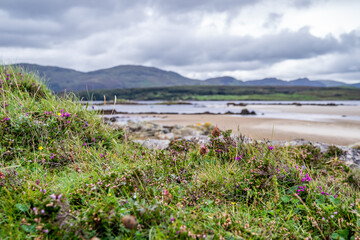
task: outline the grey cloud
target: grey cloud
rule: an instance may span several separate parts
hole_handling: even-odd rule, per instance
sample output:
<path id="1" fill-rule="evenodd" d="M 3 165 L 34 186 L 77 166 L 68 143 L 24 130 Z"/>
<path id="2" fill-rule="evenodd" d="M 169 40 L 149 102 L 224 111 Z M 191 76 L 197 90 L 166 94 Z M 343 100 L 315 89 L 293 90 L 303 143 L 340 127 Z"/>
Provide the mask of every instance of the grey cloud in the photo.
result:
<path id="1" fill-rule="evenodd" d="M 47 39 L 42 38 L 38 36 L 30 35 L 21 38 L 16 34 L 8 34 L 0 33 L 0 46 L 2 47 L 6 47 L 23 46 L 37 48 L 45 48 L 49 46 L 48 41 Z"/>
<path id="2" fill-rule="evenodd" d="M 61 5 L 59 1 L 45 1 L 35 0 L 31 9 L 27 12 L 25 3 L 22 9 L 21 1 L 15 0 L 19 6 L 10 1 L 10 4 L 0 5 L 0 18 L 2 19 L 0 23 L 0 46 L 29 47 L 47 47 L 56 45 L 56 44 L 69 42 L 84 39 L 97 34 L 111 30 L 115 31 L 118 29 L 126 28 L 144 20 L 144 14 L 141 7 L 129 7 L 133 4 L 126 5 L 116 4 L 109 6 L 106 12 L 103 4 L 99 4 L 98 8 L 95 7 L 95 1 L 76 1 L 76 4 L 70 4 L 74 1 L 64 1 Z M 39 11 L 39 15 L 31 13 L 32 9 Z M 32 39 L 38 37 L 39 39 L 38 43 L 34 43 Z M 44 2 L 46 2 L 43 7 L 36 8 Z M 38 18 L 44 13 L 45 18 Z M 22 11 L 26 12 L 31 15 L 22 14 Z M 27 3 L 31 1 L 23 1 Z M 107 1 L 108 4 L 112 1 Z"/>
<path id="3" fill-rule="evenodd" d="M 310 6 L 316 2 L 318 1 L 310 0 L 292 0 L 291 2 L 294 7 L 299 8 L 306 8 Z"/>
<path id="4" fill-rule="evenodd" d="M 191 0 L 180 0 L 182 1 L 174 0 L 149 0 L 148 2 L 150 6 L 152 6 L 165 12 L 167 11 L 174 12 L 202 11 L 217 12 L 227 11 L 240 8 L 249 5 L 253 5 L 261 1 L 259 0 L 196 0 L 198 1 Z"/>
<path id="5" fill-rule="evenodd" d="M 337 52 L 345 52 L 349 50 L 349 39 L 353 38 L 353 32 L 342 36 L 340 41 L 330 35 L 323 38 L 313 36 L 306 27 L 295 32 L 285 31 L 276 34 L 268 35 L 258 38 L 247 36 L 204 36 L 200 38 L 193 35 L 180 32 L 182 36 L 178 35 L 166 36 L 148 36 L 151 41 L 135 43 L 136 47 L 145 51 L 140 51 L 136 57 L 140 62 L 150 60 L 158 64 L 171 64 L 176 66 L 209 63 L 234 62 L 244 62 L 259 61 L 265 64 L 273 64 L 288 59 L 304 59 Z"/>
<path id="6" fill-rule="evenodd" d="M 175 12 L 182 13 L 180 12 L 199 11 L 223 11 L 241 7 L 259 2 L 261 0 L 199 0 L 195 1 L 191 0 L 146 0 L 142 1 L 126 0 L 116 1 L 118 0 L 104 0 L 100 1 L 96 0 L 21 0 L 0 0 L 0 9 L 5 11 L 18 18 L 45 18 L 50 19 L 58 18 L 71 9 L 78 7 L 94 9 L 105 14 L 115 11 L 124 11 L 127 9 L 137 6 L 152 8 L 159 10 L 163 13 Z"/>
<path id="7" fill-rule="evenodd" d="M 263 27 L 268 28 L 276 28 L 280 23 L 282 19 L 283 14 L 274 13 L 270 13 L 267 18 L 263 25 Z"/>
<path id="8" fill-rule="evenodd" d="M 106 13 L 108 11 L 112 11 L 119 8 L 124 10 L 140 3 L 138 1 L 124 0 L 120 1 L 112 0 L 104 0 L 102 1 L 92 0 L 30 0 L 32 1 L 26 0 L 0 0 L 0 9 L 8 12 L 12 15 L 17 18 L 31 18 L 35 19 L 44 18 L 50 18 L 52 19 L 57 18 L 68 11 L 73 8 L 79 7 L 96 9 L 97 11 Z"/>

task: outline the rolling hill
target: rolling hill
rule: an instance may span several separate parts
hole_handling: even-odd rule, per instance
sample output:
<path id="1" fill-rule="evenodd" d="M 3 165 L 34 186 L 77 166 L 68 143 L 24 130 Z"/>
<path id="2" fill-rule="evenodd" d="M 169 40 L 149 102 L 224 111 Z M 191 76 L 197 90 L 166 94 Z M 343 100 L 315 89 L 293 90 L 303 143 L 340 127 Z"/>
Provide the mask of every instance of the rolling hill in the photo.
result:
<path id="1" fill-rule="evenodd" d="M 27 70 L 35 72 L 45 79 L 49 88 L 55 92 L 68 91 L 94 90 L 99 89 L 112 89 L 135 88 L 158 87 L 183 86 L 188 85 L 202 85 L 225 86 L 296 86 L 319 87 L 342 87 L 346 86 L 360 88 L 360 83 L 351 85 L 331 80 L 323 80 L 315 81 L 305 78 L 301 78 L 291 81 L 286 81 L 275 78 L 267 78 L 258 80 L 246 81 L 238 80 L 232 77 L 225 76 L 203 80 L 191 79 L 183 76 L 175 72 L 162 70 L 154 67 L 150 67 L 133 65 L 122 65 L 110 68 L 87 72 L 82 72 L 71 69 L 51 66 L 44 66 L 33 64 L 22 63 L 14 65 L 20 66 Z"/>

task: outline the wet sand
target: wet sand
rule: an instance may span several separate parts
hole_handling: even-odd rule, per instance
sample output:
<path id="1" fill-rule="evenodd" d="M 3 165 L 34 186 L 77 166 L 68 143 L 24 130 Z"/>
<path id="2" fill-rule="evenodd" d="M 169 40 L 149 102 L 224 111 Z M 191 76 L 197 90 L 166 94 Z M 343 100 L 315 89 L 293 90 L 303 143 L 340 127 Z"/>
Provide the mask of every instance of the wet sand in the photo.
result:
<path id="1" fill-rule="evenodd" d="M 255 139 L 288 140 L 301 139 L 346 146 L 356 145 L 360 145 L 360 121 L 343 119 L 326 119 L 326 115 L 330 115 L 339 116 L 343 115 L 350 116 L 360 116 L 360 108 L 356 106 L 300 106 L 302 107 L 294 106 L 260 105 L 248 105 L 247 109 L 256 111 L 265 110 L 274 110 L 287 113 L 325 114 L 323 121 L 309 121 L 289 119 L 282 119 L 262 118 L 241 116 L 225 115 L 210 115 L 204 114 L 196 115 L 169 115 L 159 114 L 141 115 L 144 116 L 151 116 L 158 117 L 160 120 L 153 120 L 153 122 L 164 125 L 180 125 L 184 126 L 208 122 L 219 127 L 221 129 L 232 129 L 233 133 L 246 135 Z"/>

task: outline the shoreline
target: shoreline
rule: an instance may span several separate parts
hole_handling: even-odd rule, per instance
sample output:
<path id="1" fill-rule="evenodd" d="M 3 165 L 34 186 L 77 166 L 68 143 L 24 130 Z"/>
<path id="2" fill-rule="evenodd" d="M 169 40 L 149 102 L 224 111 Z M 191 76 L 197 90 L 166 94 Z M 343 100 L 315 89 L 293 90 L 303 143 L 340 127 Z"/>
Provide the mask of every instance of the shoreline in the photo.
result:
<path id="1" fill-rule="evenodd" d="M 194 115 L 188 114 L 184 115 L 180 114 L 122 114 L 122 116 L 142 117 L 147 118 L 151 117 L 157 119 L 148 121 L 166 126 L 172 126 L 177 125 L 182 126 L 195 125 L 199 123 L 203 124 L 207 122 L 217 126 L 223 130 L 232 130 L 234 134 L 241 134 L 256 140 L 262 140 L 266 139 L 278 141 L 291 141 L 297 139 L 319 142 L 344 146 L 351 146 L 360 145 L 360 125 L 358 121 L 344 120 L 334 120 L 327 122 L 318 122 L 298 120 L 262 118 L 256 118 L 243 116 L 241 117 L 236 117 L 229 115 L 218 115 L 198 114 Z"/>

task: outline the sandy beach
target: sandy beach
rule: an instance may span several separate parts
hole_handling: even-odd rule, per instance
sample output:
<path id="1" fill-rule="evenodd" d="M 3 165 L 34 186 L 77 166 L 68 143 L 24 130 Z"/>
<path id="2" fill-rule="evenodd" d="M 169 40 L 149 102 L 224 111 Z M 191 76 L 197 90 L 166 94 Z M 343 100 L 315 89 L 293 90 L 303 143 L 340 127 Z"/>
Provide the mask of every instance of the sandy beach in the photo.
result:
<path id="1" fill-rule="evenodd" d="M 242 134 L 257 139 L 288 140 L 300 139 L 323 142 L 326 143 L 347 146 L 356 145 L 360 145 L 360 121 L 356 120 L 351 120 L 350 116 L 360 116 L 360 108 L 357 106 L 303 106 L 257 105 L 250 105 L 246 107 L 250 110 L 261 111 L 278 111 L 286 113 L 290 113 L 315 114 L 319 116 L 325 116 L 314 121 L 309 121 L 289 119 L 280 119 L 260 117 L 256 117 L 225 115 L 197 114 L 191 115 L 175 114 L 144 114 L 136 116 L 150 116 L 160 118 L 151 122 L 166 125 L 180 125 L 184 126 L 189 125 L 208 122 L 219 127 L 221 129 L 232 129 L 235 134 Z"/>

